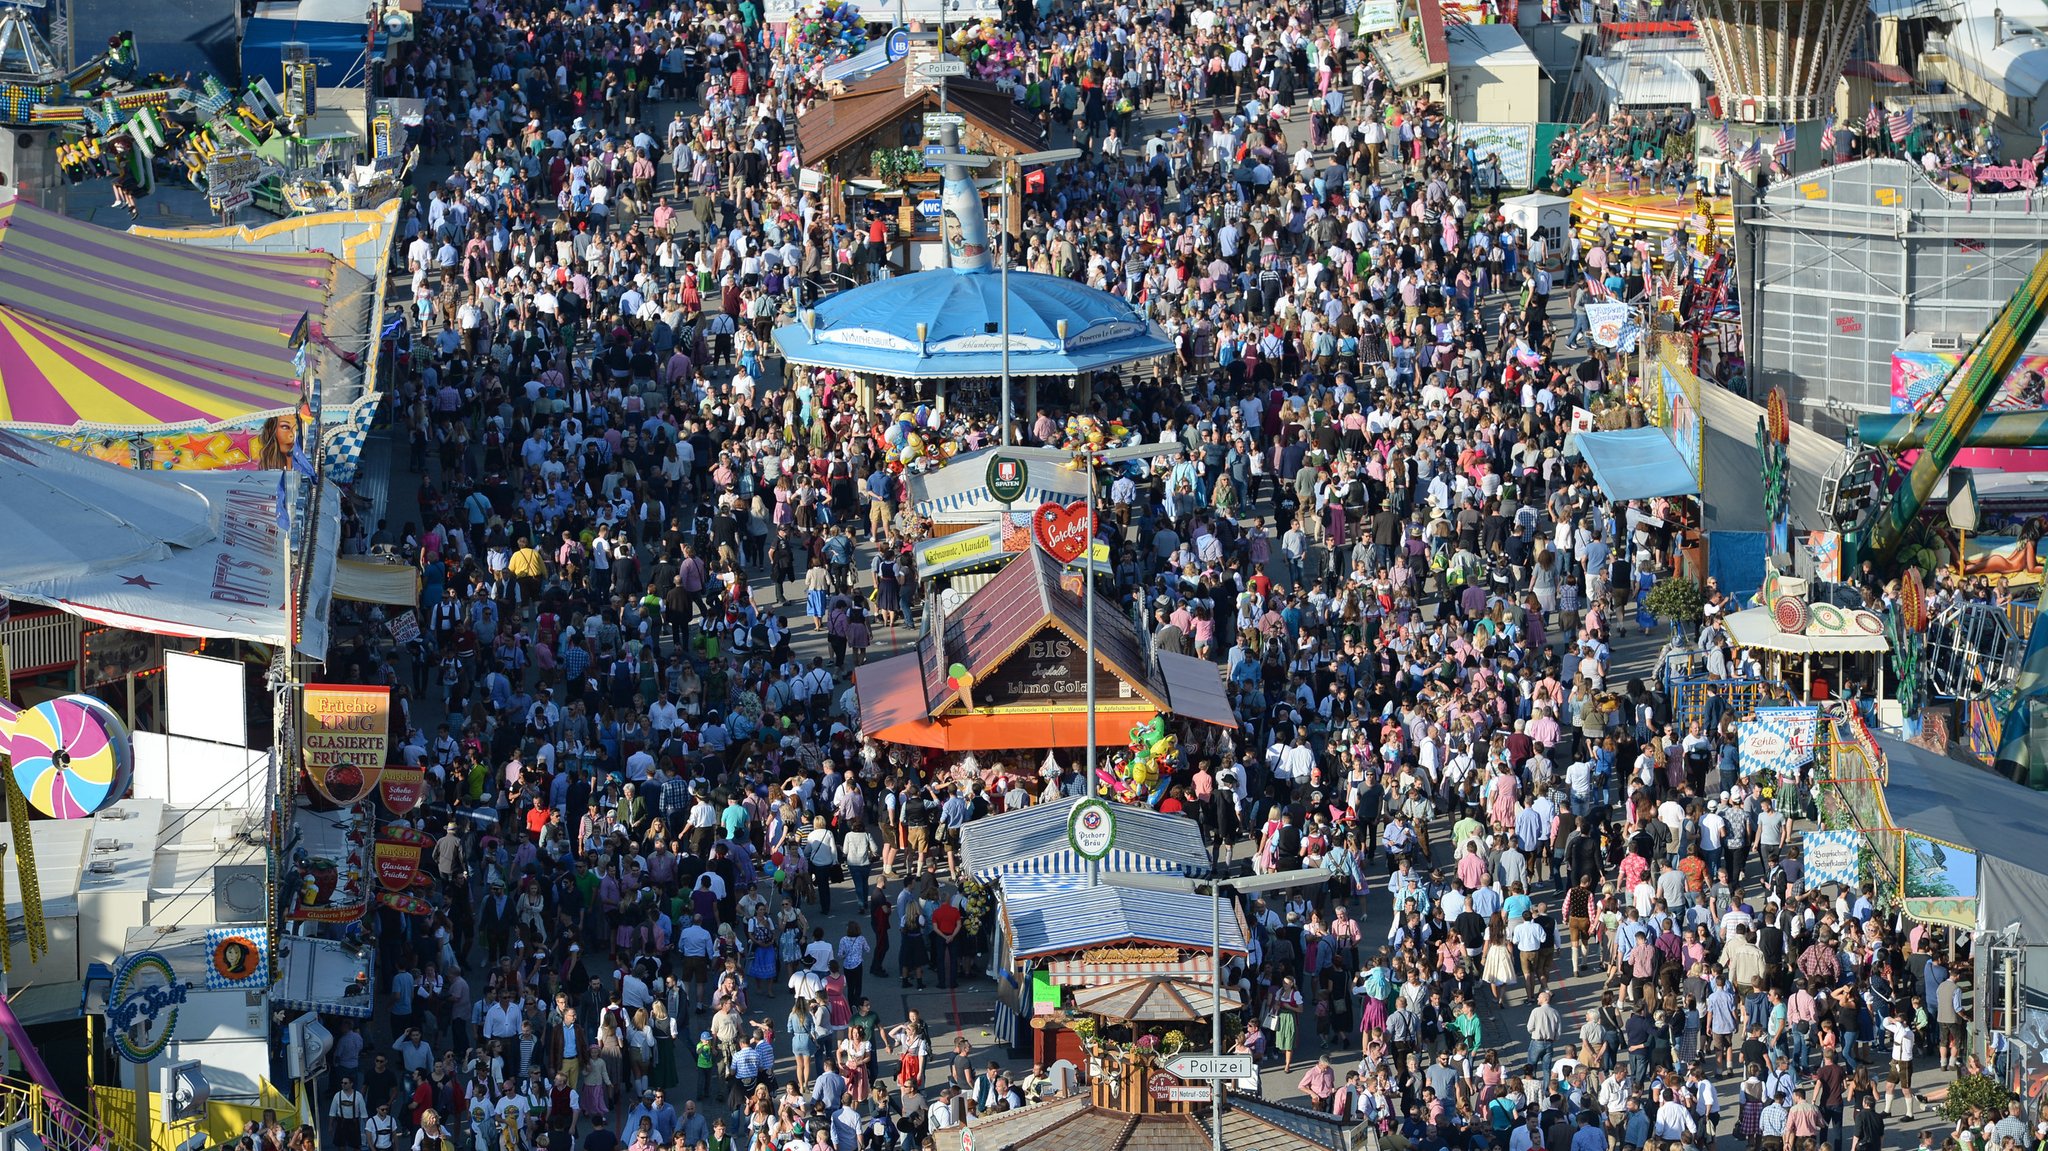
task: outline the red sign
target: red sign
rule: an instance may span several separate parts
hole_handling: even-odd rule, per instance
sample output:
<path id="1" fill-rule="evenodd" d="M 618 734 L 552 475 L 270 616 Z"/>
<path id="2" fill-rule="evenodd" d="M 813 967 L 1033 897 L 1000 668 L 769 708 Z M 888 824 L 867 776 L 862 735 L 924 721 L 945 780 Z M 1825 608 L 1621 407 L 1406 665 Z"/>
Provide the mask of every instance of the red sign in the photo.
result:
<path id="1" fill-rule="evenodd" d="M 1171 1101 L 1173 1089 L 1180 1085 L 1181 1081 L 1177 1076 L 1165 1071 L 1155 1071 L 1148 1080 L 1148 1089 L 1153 1099 L 1162 1102 Z"/>
<path id="2" fill-rule="evenodd" d="M 424 795 L 424 773 L 416 769 L 388 768 L 380 776 L 379 785 L 383 804 L 394 818 L 402 818 L 412 811 L 421 801 Z"/>
<path id="3" fill-rule="evenodd" d="M 409 915 L 422 916 L 430 914 L 433 909 L 433 903 L 408 893 L 394 892 L 380 892 L 377 897 L 379 902 L 385 906 Z"/>
<path id="4" fill-rule="evenodd" d="M 1094 533 L 1088 506 L 1084 500 L 1066 504 L 1050 502 L 1041 504 L 1032 517 L 1033 538 L 1045 552 L 1063 565 L 1072 563 L 1087 552 Z"/>
<path id="5" fill-rule="evenodd" d="M 403 891 L 411 887 L 419 871 L 422 855 L 421 847 L 415 843 L 380 838 L 373 846 L 372 861 L 380 885 L 388 891 Z"/>

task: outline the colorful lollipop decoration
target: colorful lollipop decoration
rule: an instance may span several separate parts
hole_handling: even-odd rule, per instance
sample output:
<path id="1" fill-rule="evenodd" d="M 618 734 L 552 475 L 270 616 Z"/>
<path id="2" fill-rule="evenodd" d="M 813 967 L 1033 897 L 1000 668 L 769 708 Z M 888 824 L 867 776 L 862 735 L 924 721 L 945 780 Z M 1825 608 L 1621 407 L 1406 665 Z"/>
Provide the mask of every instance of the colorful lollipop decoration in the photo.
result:
<path id="1" fill-rule="evenodd" d="M 129 789 L 133 769 L 132 742 L 124 724 L 110 707 L 87 695 L 68 695 L 38 705 L 13 717 L 9 738 L 16 781 L 34 809 L 53 818 L 74 819 L 89 817 L 123 798 Z"/>

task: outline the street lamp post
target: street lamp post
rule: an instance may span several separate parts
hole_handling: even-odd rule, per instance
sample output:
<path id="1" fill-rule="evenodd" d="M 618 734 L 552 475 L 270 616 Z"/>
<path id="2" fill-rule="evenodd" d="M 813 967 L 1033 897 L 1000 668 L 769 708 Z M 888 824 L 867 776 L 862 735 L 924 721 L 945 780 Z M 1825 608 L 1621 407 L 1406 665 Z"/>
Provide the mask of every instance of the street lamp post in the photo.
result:
<path id="1" fill-rule="evenodd" d="M 1082 446 L 1069 449 L 1041 448 L 1015 448 L 1005 451 L 1006 455 L 1030 462 L 1056 466 L 1079 464 L 1086 477 L 1086 509 L 1089 531 L 1087 549 L 1083 555 L 1084 642 L 1086 661 L 1086 716 L 1085 755 L 1087 794 L 1092 798 L 1099 794 L 1099 786 L 1096 777 L 1096 656 L 1094 634 L 1093 554 L 1096 543 L 1095 520 L 1097 473 L 1099 466 L 1159 455 L 1162 449 L 1159 443 L 1135 443 L 1095 450 Z M 1053 153 L 1028 154 L 1018 159 L 1028 162 L 1039 156 L 1061 156 L 1072 149 Z M 1006 385 L 1004 400 L 1007 409 L 1008 400 Z"/>
<path id="2" fill-rule="evenodd" d="M 1065 162 L 1080 158 L 1080 149 L 1067 148 L 1020 154 L 1008 158 L 1003 180 L 1001 261 L 999 267 L 1001 303 L 1000 321 L 1001 345 L 1000 393 L 1001 444 L 1006 448 L 1014 443 L 1010 349 L 1009 298 L 1007 279 L 1011 261 L 1012 182 L 1021 179 L 1024 168 Z"/>
<path id="3" fill-rule="evenodd" d="M 1116 885 L 1150 891 L 1186 892 L 1191 888 L 1197 895 L 1205 892 L 1210 896 L 1212 915 L 1211 960 L 1212 1026 L 1212 1056 L 1223 1056 L 1221 928 L 1225 893 L 1234 896 L 1251 893 L 1287 890 L 1323 884 L 1330 876 L 1318 867 L 1229 880 L 1214 877 L 1204 880 L 1177 879 L 1140 873 L 1119 874 Z M 1223 1079 L 1212 1079 L 1211 1151 L 1225 1151 L 1222 1132 L 1222 1118 L 1228 1106 L 1228 1098 Z"/>

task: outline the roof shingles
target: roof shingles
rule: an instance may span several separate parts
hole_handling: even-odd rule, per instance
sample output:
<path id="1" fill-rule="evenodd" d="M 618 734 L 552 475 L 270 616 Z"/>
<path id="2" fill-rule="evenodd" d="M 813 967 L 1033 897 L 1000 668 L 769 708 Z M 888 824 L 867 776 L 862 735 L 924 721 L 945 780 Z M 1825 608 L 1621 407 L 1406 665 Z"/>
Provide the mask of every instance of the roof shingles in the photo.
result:
<path id="1" fill-rule="evenodd" d="M 1060 586 L 1060 566 L 1035 547 L 1012 561 L 944 620 L 942 644 L 925 644 L 924 668 L 926 693 L 934 713 L 949 705 L 959 694 L 947 686 L 947 667 L 956 662 L 965 665 L 978 680 L 984 678 L 1016 651 L 1018 647 L 1050 625 L 1066 633 L 1079 646 L 1086 637 L 1085 611 L 1078 595 Z M 1097 602 L 1094 635 L 1098 662 L 1164 710 L 1169 702 L 1164 682 L 1150 666 L 1142 640 L 1128 616 L 1111 605 Z M 936 654 L 942 646 L 944 662 Z"/>

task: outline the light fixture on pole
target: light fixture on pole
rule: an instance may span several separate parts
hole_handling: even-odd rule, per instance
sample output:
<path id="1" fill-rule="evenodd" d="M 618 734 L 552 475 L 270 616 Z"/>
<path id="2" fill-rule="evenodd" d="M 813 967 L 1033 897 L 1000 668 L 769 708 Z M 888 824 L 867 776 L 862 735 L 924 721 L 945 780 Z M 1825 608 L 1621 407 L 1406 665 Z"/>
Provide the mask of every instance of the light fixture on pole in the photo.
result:
<path id="1" fill-rule="evenodd" d="M 1092 797 L 1098 795 L 1099 783 L 1096 777 L 1096 655 L 1094 635 L 1094 594 L 1092 580 L 1096 539 L 1096 469 L 1102 465 L 1156 456 L 1168 449 L 1160 443 L 1135 443 L 1097 450 L 1083 446 L 1073 449 L 1041 448 L 1012 448 L 1005 454 L 1035 463 L 1042 462 L 1051 465 L 1079 464 L 1086 475 L 1086 512 L 1089 531 L 1088 547 L 1083 557 L 1084 569 L 1083 594 L 1086 666 L 1086 709 L 1085 762 L 1087 794 Z M 1099 870 L 1091 864 L 1091 885 Z"/>
<path id="2" fill-rule="evenodd" d="M 1967 534 L 1978 530 L 1981 524 L 1981 511 L 1973 471 L 1968 468 L 1952 467 L 1947 474 L 1948 499 L 1945 510 L 1947 522 L 1958 532 L 1956 573 L 1960 579 L 1965 573 Z"/>

